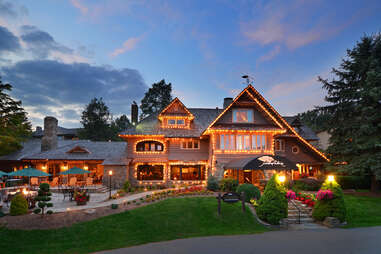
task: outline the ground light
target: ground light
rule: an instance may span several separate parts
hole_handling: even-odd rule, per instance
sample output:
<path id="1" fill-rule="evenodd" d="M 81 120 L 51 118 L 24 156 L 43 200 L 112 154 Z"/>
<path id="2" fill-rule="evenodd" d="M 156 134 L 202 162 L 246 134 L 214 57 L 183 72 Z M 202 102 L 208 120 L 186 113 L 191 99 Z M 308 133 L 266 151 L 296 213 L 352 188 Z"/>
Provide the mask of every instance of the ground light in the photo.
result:
<path id="1" fill-rule="evenodd" d="M 283 175 L 282 175 L 278 176 L 278 178 L 279 182 L 283 184 L 285 181 L 286 177 Z"/>
<path id="2" fill-rule="evenodd" d="M 335 181 L 335 179 L 334 175 L 328 175 L 327 179 L 329 183 L 330 182 L 331 183 Z"/>

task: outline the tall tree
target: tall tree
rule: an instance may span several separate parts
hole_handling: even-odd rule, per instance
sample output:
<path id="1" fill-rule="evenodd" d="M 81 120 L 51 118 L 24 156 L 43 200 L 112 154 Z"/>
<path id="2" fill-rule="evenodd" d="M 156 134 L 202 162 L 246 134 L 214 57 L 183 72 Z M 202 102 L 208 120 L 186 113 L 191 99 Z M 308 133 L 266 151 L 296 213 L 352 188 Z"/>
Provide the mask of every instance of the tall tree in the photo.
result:
<path id="1" fill-rule="evenodd" d="M 27 118 L 27 114 L 22 107 L 21 101 L 17 101 L 12 98 L 8 93 L 12 91 L 12 86 L 9 84 L 4 84 L 0 79 L 0 155 L 4 155 L 16 151 L 22 147 L 21 142 L 27 138 L 31 133 L 31 124 Z"/>
<path id="2" fill-rule="evenodd" d="M 342 163 L 341 169 L 351 173 L 355 173 L 368 174 L 372 175 L 372 190 L 376 189 L 378 184 L 377 180 L 381 180 L 381 65 L 381 34 L 377 34 L 370 36 L 364 36 L 353 49 L 347 50 L 347 57 L 343 59 L 339 69 L 333 69 L 332 71 L 335 76 L 331 81 L 319 77 L 319 81 L 323 84 L 323 88 L 327 90 L 328 94 L 325 100 L 331 104 L 323 108 L 332 114 L 330 134 L 331 132 L 330 146 L 327 152 L 332 156 L 331 165 Z"/>
<path id="3" fill-rule="evenodd" d="M 121 131 L 125 130 L 131 126 L 131 124 L 128 118 L 124 113 L 123 115 L 122 115 L 118 118 L 115 119 L 114 123 L 116 127 L 119 130 L 117 131 Z"/>
<path id="4" fill-rule="evenodd" d="M 115 139 L 113 132 L 111 129 L 110 125 L 112 121 L 110 112 L 107 105 L 103 102 L 102 98 L 98 99 L 97 98 L 93 98 L 82 113 L 81 121 L 83 128 L 79 133 L 79 137 L 82 139 L 88 139 L 94 141 L 106 141 Z"/>
<path id="5" fill-rule="evenodd" d="M 166 84 L 165 80 L 164 79 L 160 81 L 160 82 L 152 84 L 152 87 L 146 92 L 144 97 L 141 101 L 141 103 L 140 107 L 142 111 L 140 117 L 143 118 L 153 113 L 160 111 L 166 107 L 172 100 L 172 87 L 171 83 Z"/>
<path id="6" fill-rule="evenodd" d="M 314 108 L 316 109 L 311 110 L 298 114 L 299 119 L 306 125 L 316 132 L 327 131 L 330 129 L 330 120 L 332 117 L 330 113 L 330 112 L 321 108 Z"/>

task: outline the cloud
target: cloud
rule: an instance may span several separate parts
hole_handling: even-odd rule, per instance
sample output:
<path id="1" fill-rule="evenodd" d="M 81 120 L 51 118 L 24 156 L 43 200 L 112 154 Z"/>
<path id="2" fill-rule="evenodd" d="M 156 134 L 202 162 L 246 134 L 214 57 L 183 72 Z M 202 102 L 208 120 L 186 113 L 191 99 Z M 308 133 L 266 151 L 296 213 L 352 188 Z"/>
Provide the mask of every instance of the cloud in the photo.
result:
<path id="1" fill-rule="evenodd" d="M 15 52 L 21 49 L 20 43 L 18 37 L 17 37 L 5 27 L 0 26 L 0 54 L 7 52 Z"/>
<path id="2" fill-rule="evenodd" d="M 97 66 L 84 63 L 67 63 L 51 60 L 29 60 L 25 61 L 20 61 L 10 66 L 2 68 L 1 75 L 4 82 L 10 82 L 14 87 L 11 95 L 16 98 L 22 100 L 23 104 L 33 117 L 34 124 L 42 122 L 42 113 L 51 113 L 69 124 L 79 126 L 79 116 L 85 105 L 94 97 L 103 97 L 113 114 L 124 114 L 129 112 L 131 101 L 141 99 L 147 87 L 139 72 L 136 70 L 126 68 L 122 69 L 116 69 L 109 66 Z M 74 110 L 75 114 L 69 110 Z"/>
<path id="3" fill-rule="evenodd" d="M 14 6 L 11 2 L 7 2 L 0 0 L 0 14 L 1 16 L 16 17 L 17 15 L 17 11 L 16 11 Z"/>
<path id="4" fill-rule="evenodd" d="M 279 45 L 282 44 L 291 50 L 310 44 L 317 41 L 326 39 L 338 33 L 348 25 L 348 22 L 336 23 L 332 24 L 332 12 L 327 12 L 316 19 L 311 19 L 314 10 L 318 8 L 314 6 L 319 3 L 315 1 L 296 1 L 286 4 L 275 1 L 262 6 L 256 7 L 254 16 L 256 18 L 240 23 L 241 32 L 248 43 L 257 43 L 263 45 L 275 44 Z"/>
<path id="5" fill-rule="evenodd" d="M 41 58 L 46 58 L 54 51 L 59 52 L 65 54 L 73 54 L 73 50 L 56 42 L 52 36 L 48 33 L 37 28 L 38 27 L 27 25 L 21 26 L 21 39 L 25 42 L 27 47 L 36 57 Z"/>
<path id="6" fill-rule="evenodd" d="M 70 1 L 73 6 L 78 9 L 79 9 L 82 15 L 87 15 L 89 11 L 89 8 L 87 7 L 82 3 L 78 0 L 72 0 Z"/>
<path id="7" fill-rule="evenodd" d="M 263 62 L 268 61 L 272 59 L 280 53 L 280 46 L 278 45 L 276 45 L 271 51 L 266 54 L 261 56 L 258 60 L 258 62 Z"/>
<path id="8" fill-rule="evenodd" d="M 133 50 L 141 39 L 143 38 L 141 37 L 131 37 L 123 43 L 122 47 L 115 49 L 110 55 L 111 57 L 115 57 L 125 53 L 125 52 Z"/>

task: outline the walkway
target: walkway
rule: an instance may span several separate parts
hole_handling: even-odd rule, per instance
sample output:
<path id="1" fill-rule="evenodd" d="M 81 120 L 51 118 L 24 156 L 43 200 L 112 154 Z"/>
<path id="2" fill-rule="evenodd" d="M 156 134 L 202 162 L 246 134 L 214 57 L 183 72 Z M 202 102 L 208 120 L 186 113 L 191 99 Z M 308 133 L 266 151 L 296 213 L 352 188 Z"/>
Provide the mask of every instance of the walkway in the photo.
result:
<path id="1" fill-rule="evenodd" d="M 380 254 L 381 227 L 372 227 L 370 228 L 342 229 L 321 229 L 298 231 L 278 231 L 252 235 L 222 236 L 184 239 L 164 242 L 154 243 L 138 246 L 102 252 L 98 253 L 109 254 L 120 254 L 124 253 L 135 254 L 172 254 L 208 253 L 231 254 L 231 253 L 238 254 L 274 253 L 291 254 L 299 253 L 318 254 L 324 253 L 325 254 L 347 253 L 354 254 Z"/>

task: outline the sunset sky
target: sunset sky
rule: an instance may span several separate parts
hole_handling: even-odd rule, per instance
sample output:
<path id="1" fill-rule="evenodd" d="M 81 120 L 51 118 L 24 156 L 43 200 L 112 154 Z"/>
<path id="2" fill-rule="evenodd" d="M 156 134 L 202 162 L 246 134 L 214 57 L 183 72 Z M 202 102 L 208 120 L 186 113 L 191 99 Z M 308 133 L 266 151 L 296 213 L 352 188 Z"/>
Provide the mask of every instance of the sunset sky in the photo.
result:
<path id="1" fill-rule="evenodd" d="M 80 127 L 80 115 L 85 105 L 94 97 L 102 97 L 114 115 L 130 114 L 130 105 L 133 100 L 140 101 L 149 85 L 162 79 L 172 83 L 173 93 L 188 107 L 222 107 L 223 98 L 237 95 L 246 85 L 241 76 L 247 74 L 254 77 L 254 85 L 282 115 L 293 115 L 323 104 L 325 94 L 317 80 L 318 76 L 329 79 L 331 67 L 338 67 L 348 48 L 352 48 L 362 35 L 381 32 L 381 1 L 302 1 L 275 1 L 221 0 L 211 1 L 179 0 L 173 1 L 149 0 L 116 0 L 98 1 L 90 0 L 10 1 L 0 0 L 0 74 L 2 81 L 11 83 L 14 88 L 12 96 L 21 100 L 34 126 L 41 125 L 44 116 L 51 115 L 58 118 L 60 127 Z"/>

